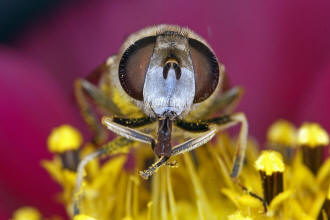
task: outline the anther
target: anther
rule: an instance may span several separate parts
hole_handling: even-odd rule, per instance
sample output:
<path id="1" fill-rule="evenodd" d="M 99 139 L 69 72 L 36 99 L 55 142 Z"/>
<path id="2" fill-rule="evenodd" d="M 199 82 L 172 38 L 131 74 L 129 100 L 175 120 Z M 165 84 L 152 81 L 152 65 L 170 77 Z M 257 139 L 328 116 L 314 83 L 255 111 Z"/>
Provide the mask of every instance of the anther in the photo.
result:
<path id="1" fill-rule="evenodd" d="M 323 153 L 324 149 L 329 143 L 329 138 L 328 134 L 319 124 L 315 123 L 304 123 L 298 130 L 298 138 L 297 136 L 298 145 L 302 147 L 303 157 L 303 161 L 306 166 L 316 175 L 323 162 Z"/>
<path id="2" fill-rule="evenodd" d="M 260 173 L 263 187 L 264 197 L 268 205 L 269 205 L 272 200 L 280 193 L 283 192 L 283 175 L 285 168 L 285 166 L 283 162 L 281 154 L 277 152 L 273 151 L 263 151 L 255 163 L 255 167 Z"/>
<path id="3" fill-rule="evenodd" d="M 15 220 L 29 219 L 30 220 L 37 220 L 42 219 L 41 213 L 36 209 L 32 207 L 22 207 L 14 212 L 13 217 L 12 219 Z"/>
<path id="4" fill-rule="evenodd" d="M 291 163 L 296 150 L 296 130 L 295 126 L 291 123 L 285 120 L 278 120 L 269 127 L 267 134 L 267 146 L 271 149 L 279 152 L 283 155 L 285 162 L 289 164 Z"/>
<path id="5" fill-rule="evenodd" d="M 82 143 L 82 137 L 78 130 L 68 125 L 63 125 L 53 129 L 47 140 L 48 148 L 50 152 L 55 153 L 59 155 L 61 159 L 63 168 L 69 169 L 75 172 L 79 162 L 79 148 Z"/>

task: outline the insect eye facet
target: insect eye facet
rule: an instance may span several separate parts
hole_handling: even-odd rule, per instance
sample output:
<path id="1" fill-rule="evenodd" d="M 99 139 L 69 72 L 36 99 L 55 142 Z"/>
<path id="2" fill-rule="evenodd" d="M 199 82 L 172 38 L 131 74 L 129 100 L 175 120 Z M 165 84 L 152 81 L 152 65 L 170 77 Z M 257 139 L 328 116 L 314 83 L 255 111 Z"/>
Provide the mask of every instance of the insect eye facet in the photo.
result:
<path id="1" fill-rule="evenodd" d="M 213 93 L 216 88 L 218 84 L 219 78 L 219 67 L 218 62 L 216 57 L 210 49 L 204 44 L 194 39 L 189 39 L 190 50 L 193 66 L 195 73 L 195 92 L 194 103 L 198 103 L 203 101 L 209 97 Z"/>
<path id="2" fill-rule="evenodd" d="M 146 37 L 141 39 L 137 41 L 128 48 L 124 53 L 120 61 L 119 68 L 119 78 L 121 85 L 126 92 L 133 98 L 142 101 L 143 99 L 143 89 L 146 72 L 149 64 L 150 58 L 152 54 L 155 43 L 156 37 L 151 35 L 150 37 Z"/>

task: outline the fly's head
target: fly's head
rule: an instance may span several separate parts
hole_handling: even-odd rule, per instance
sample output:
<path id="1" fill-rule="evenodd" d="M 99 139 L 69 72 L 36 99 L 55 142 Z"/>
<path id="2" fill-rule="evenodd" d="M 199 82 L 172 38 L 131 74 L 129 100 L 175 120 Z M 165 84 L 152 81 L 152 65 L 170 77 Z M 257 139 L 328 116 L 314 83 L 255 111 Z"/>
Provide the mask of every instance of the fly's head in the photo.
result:
<path id="1" fill-rule="evenodd" d="M 219 83 L 219 65 L 217 60 L 211 49 L 200 37 L 189 30 L 171 26 L 165 26 L 153 34 L 145 36 L 137 40 L 126 49 L 121 58 L 119 66 L 119 78 L 121 85 L 128 95 L 138 102 L 142 103 L 142 108 L 147 115 L 163 120 L 168 119 L 173 120 L 188 113 L 193 105 L 205 101 L 214 91 Z"/>
<path id="2" fill-rule="evenodd" d="M 219 83 L 219 65 L 215 56 L 212 51 L 202 39 L 188 29 L 184 29 L 174 26 L 166 26 L 161 26 L 159 31 L 149 34 L 145 34 L 125 49 L 121 58 L 119 66 L 119 79 L 122 87 L 131 98 L 140 103 L 143 110 L 150 117 L 158 119 L 158 131 L 156 144 L 154 148 L 154 153 L 158 156 L 170 157 L 172 148 L 171 143 L 172 121 L 188 113 L 193 105 L 204 101 L 214 92 Z"/>

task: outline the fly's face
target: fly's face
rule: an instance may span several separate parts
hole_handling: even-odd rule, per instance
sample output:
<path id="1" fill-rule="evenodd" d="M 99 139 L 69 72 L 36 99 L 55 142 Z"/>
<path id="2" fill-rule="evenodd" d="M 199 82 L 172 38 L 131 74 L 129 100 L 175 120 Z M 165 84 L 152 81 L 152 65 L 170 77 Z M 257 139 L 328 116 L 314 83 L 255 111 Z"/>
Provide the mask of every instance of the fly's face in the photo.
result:
<path id="1" fill-rule="evenodd" d="M 143 110 L 148 116 L 160 119 L 168 119 L 172 120 L 189 112 L 192 106 L 207 99 L 214 91 L 218 85 L 219 81 L 219 66 L 216 58 L 209 47 L 201 41 L 192 37 L 194 35 L 187 30 L 183 31 L 181 29 L 175 30 L 164 29 L 153 35 L 144 37 L 138 40 L 126 49 L 121 58 L 119 68 L 119 79 L 122 87 L 132 98 L 142 103 Z"/>
<path id="2" fill-rule="evenodd" d="M 157 37 L 157 38 L 153 52 L 146 73 L 143 91 L 143 97 L 145 112 L 153 113 L 160 118 L 166 117 L 173 118 L 178 116 L 189 109 L 193 102 L 195 91 L 195 81 L 194 72 L 187 39 L 179 36 L 172 37 L 164 35 Z"/>

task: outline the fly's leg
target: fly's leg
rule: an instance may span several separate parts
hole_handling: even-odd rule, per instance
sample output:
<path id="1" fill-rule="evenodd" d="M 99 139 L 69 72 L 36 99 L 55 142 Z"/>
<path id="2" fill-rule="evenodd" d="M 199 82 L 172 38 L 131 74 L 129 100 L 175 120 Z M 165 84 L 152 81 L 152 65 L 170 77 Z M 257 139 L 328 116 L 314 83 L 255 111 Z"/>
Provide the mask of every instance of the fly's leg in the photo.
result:
<path id="1" fill-rule="evenodd" d="M 213 129 L 209 131 L 198 137 L 187 141 L 174 147 L 171 152 L 171 157 L 176 155 L 179 154 L 190 151 L 202 145 L 212 139 L 213 137 L 216 133 L 216 129 Z M 140 170 L 140 175 L 145 179 L 147 179 L 155 173 L 159 168 L 165 164 L 170 157 L 161 157 L 160 159 L 150 166 L 147 170 L 141 171 Z"/>
<path id="2" fill-rule="evenodd" d="M 151 144 L 153 151 L 156 143 L 155 139 L 151 136 L 131 128 L 136 127 L 143 126 L 143 125 L 155 122 L 155 120 L 150 118 L 132 119 L 126 119 L 110 117 L 105 117 L 102 119 L 102 123 L 110 130 L 118 135 L 125 137 L 129 139 L 138 141 L 144 143 Z M 160 157 L 158 161 L 151 165 L 148 169 L 144 171 L 140 171 L 140 175 L 145 179 L 149 179 L 147 178 L 151 176 L 158 170 L 158 168 L 165 164 L 169 158 L 170 157 Z M 175 164 L 168 164 L 169 166 L 173 166 Z"/>
<path id="3" fill-rule="evenodd" d="M 116 134 L 125 138 L 148 144 L 151 144 L 153 150 L 154 148 L 156 143 L 154 137 L 129 127 L 123 125 L 117 122 L 119 122 L 125 119 L 120 119 L 112 117 L 103 117 L 102 120 L 103 125 Z M 135 125 L 134 123 L 129 126 L 134 127 L 138 127 L 133 125 Z M 149 121 L 150 124 L 154 121 Z M 126 120 L 130 120 L 130 119 L 126 119 Z M 131 120 L 135 120 L 133 119 L 131 119 Z M 143 125 L 145 124 L 144 122 Z"/>
<path id="4" fill-rule="evenodd" d="M 127 124 L 132 127 L 139 127 L 153 122 L 153 120 L 148 118 L 132 119 L 125 119 L 105 117 L 102 120 L 104 125 L 115 133 L 124 137 L 117 137 L 112 141 L 104 145 L 99 149 L 95 152 L 88 155 L 82 160 L 80 162 L 77 171 L 77 175 L 75 188 L 74 195 L 74 205 L 73 203 L 74 211 L 75 216 L 80 213 L 79 205 L 81 198 L 81 187 L 83 180 L 83 176 L 85 167 L 90 161 L 103 155 L 109 155 L 115 153 L 117 151 L 129 146 L 134 141 L 150 144 L 154 149 L 155 141 L 153 137 L 131 128 L 120 125 L 119 123 Z M 113 122 L 115 121 L 120 123 Z"/>
<path id="5" fill-rule="evenodd" d="M 238 104 L 244 92 L 243 88 L 238 86 L 237 86 L 223 92 L 219 94 L 214 98 L 210 102 L 207 106 L 202 112 L 201 115 L 198 111 L 198 113 L 193 110 L 192 112 L 196 112 L 192 114 L 193 116 L 192 118 L 204 120 L 214 116 L 216 113 L 220 113 L 221 115 L 225 115 L 232 114 L 232 113 Z"/>
<path id="6" fill-rule="evenodd" d="M 108 97 L 106 93 L 101 89 L 102 85 L 108 85 L 110 82 L 107 74 L 110 70 L 110 68 L 113 63 L 114 57 L 110 57 L 102 64 L 98 67 L 90 74 L 84 79 L 76 79 L 74 86 L 75 90 L 74 90 L 77 102 L 83 117 L 89 127 L 94 133 L 94 138 L 93 140 L 97 145 L 102 144 L 105 142 L 107 136 L 99 121 L 96 114 L 93 110 L 92 106 L 88 99 L 93 103 L 113 114 L 119 115 L 120 111 L 116 105 Z M 98 87 L 94 85 L 100 85 Z"/>
<path id="7" fill-rule="evenodd" d="M 201 120 L 197 122 L 193 122 L 177 121 L 176 126 L 188 131 L 197 132 L 205 131 L 209 130 L 213 127 L 217 130 L 215 131 L 223 130 L 233 126 L 240 122 L 241 126 L 235 156 L 234 162 L 231 174 L 231 178 L 236 178 L 239 174 L 243 164 L 247 142 L 248 128 L 248 124 L 245 115 L 242 113 L 235 113 L 231 115 L 225 115 L 218 117 L 206 120 Z M 187 150 L 183 151 L 186 152 Z"/>
<path id="8" fill-rule="evenodd" d="M 83 117 L 89 127 L 95 134 L 94 141 L 97 144 L 104 143 L 106 139 L 106 134 L 95 113 L 91 105 L 88 100 L 89 97 L 93 102 L 97 104 L 104 109 L 108 110 L 114 114 L 120 114 L 120 112 L 116 105 L 108 98 L 104 92 L 94 85 L 88 81 L 83 79 L 77 79 L 75 82 L 75 95 Z"/>
<path id="9" fill-rule="evenodd" d="M 77 176 L 75 185 L 73 206 L 74 212 L 73 210 L 74 215 L 80 214 L 80 209 L 79 207 L 81 199 L 81 187 L 83 180 L 83 178 L 85 167 L 90 161 L 103 155 L 107 155 L 115 153 L 115 152 L 124 148 L 130 146 L 133 141 L 122 137 L 118 137 L 113 140 L 106 144 L 105 144 L 95 152 L 92 153 L 88 155 L 83 159 L 80 162 L 77 169 Z"/>
<path id="10" fill-rule="evenodd" d="M 150 166 L 147 170 L 141 171 L 139 173 L 142 178 L 147 179 L 151 176 L 156 172 L 157 172 L 158 169 L 165 164 L 166 164 L 166 163 L 169 158 L 170 157 L 166 157 L 162 156 L 164 157 L 160 157 L 155 163 Z"/>
<path id="11" fill-rule="evenodd" d="M 234 122 L 242 124 L 241 125 L 241 126 L 237 145 L 234 162 L 231 174 L 232 179 L 233 178 L 237 178 L 243 166 L 243 165 L 247 143 L 248 133 L 248 125 L 247 120 L 244 114 L 242 113 L 232 114 L 231 118 Z"/>
<path id="12" fill-rule="evenodd" d="M 215 99 L 212 104 L 208 110 L 204 115 L 203 118 L 206 118 L 213 115 L 215 113 L 220 111 L 223 114 L 230 114 L 235 108 L 239 102 L 244 92 L 242 87 L 237 86 L 228 90 L 222 94 L 221 93 L 220 97 Z"/>
<path id="13" fill-rule="evenodd" d="M 185 142 L 174 147 L 171 152 L 171 156 L 173 156 L 187 152 L 191 151 L 206 143 L 212 139 L 216 133 L 217 131 L 218 130 L 214 128 L 209 131 L 196 138 L 191 139 Z"/>
<path id="14" fill-rule="evenodd" d="M 113 121 L 113 122 L 121 125 L 126 127 L 135 128 L 141 127 L 152 123 L 156 121 L 156 119 L 148 117 L 136 118 L 126 118 L 112 117 L 114 118 L 108 117 L 108 120 Z"/>
<path id="15" fill-rule="evenodd" d="M 241 127 L 233 166 L 231 173 L 231 177 L 235 183 L 236 183 L 246 192 L 253 197 L 261 201 L 263 205 L 265 212 L 267 212 L 267 206 L 266 202 L 263 198 L 252 192 L 247 189 L 244 185 L 239 182 L 238 178 L 237 178 L 243 166 L 244 159 L 247 142 L 248 128 L 248 124 L 245 115 L 242 113 L 237 113 L 229 116 L 227 115 L 207 120 L 204 120 L 196 122 L 191 122 L 179 121 L 175 124 L 179 127 L 185 130 L 192 132 L 202 132 L 210 129 L 215 126 L 215 132 L 219 130 L 223 130 L 232 126 L 238 123 L 241 123 Z M 209 138 L 201 139 L 195 141 L 200 141 L 205 143 L 199 144 L 196 143 L 196 147 L 183 144 L 182 146 L 177 147 L 172 150 L 171 156 L 179 154 L 190 151 L 207 142 Z M 214 136 L 213 135 L 210 139 Z"/>

